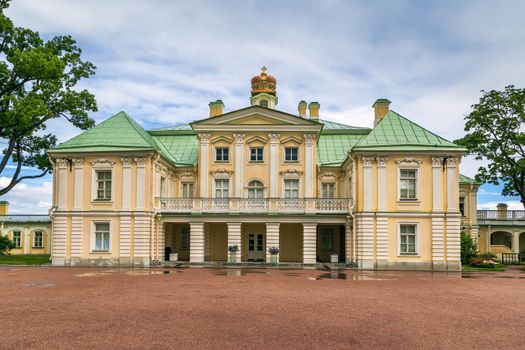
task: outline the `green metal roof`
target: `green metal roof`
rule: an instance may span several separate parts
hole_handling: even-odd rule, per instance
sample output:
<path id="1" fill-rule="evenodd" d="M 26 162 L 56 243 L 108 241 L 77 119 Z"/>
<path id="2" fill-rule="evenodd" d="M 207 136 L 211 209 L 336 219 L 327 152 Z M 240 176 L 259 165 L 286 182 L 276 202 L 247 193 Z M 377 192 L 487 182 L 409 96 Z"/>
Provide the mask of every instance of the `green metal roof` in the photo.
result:
<path id="1" fill-rule="evenodd" d="M 171 135 L 167 136 L 153 136 L 153 137 L 159 146 L 163 147 L 170 156 L 172 161 L 177 165 L 195 165 L 198 161 L 198 141 L 196 135 Z"/>
<path id="2" fill-rule="evenodd" d="M 188 130 L 192 130 L 190 124 L 176 124 L 176 125 L 169 127 L 153 129 L 148 131 L 148 132 L 167 131 L 171 131 Z"/>
<path id="3" fill-rule="evenodd" d="M 462 174 L 459 174 L 459 183 L 462 184 L 479 184 L 479 182 L 478 182 L 473 179 Z"/>
<path id="4" fill-rule="evenodd" d="M 330 134 L 321 134 L 318 140 L 317 157 L 317 163 L 324 166 L 340 166 L 347 156 L 348 153 L 352 148 L 361 138 L 365 137 L 364 135 L 346 134 L 338 134 L 334 135 Z"/>
<path id="5" fill-rule="evenodd" d="M 368 131 L 372 130 L 370 128 L 362 127 L 357 127 L 339 123 L 327 120 L 319 120 L 323 125 L 324 123 L 323 131 L 332 130 L 359 130 Z"/>
<path id="6" fill-rule="evenodd" d="M 49 152 L 93 152 L 131 150 L 156 150 L 158 148 L 153 139 L 140 125 L 124 112 L 121 111 L 103 122 L 71 139 L 59 145 Z"/>
<path id="7" fill-rule="evenodd" d="M 445 150 L 454 151 L 465 151 L 465 149 L 427 130 L 393 111 L 389 112 L 368 135 L 360 140 L 358 144 L 354 147 L 354 150 L 379 150 L 392 151 L 396 150 L 411 151 Z"/>

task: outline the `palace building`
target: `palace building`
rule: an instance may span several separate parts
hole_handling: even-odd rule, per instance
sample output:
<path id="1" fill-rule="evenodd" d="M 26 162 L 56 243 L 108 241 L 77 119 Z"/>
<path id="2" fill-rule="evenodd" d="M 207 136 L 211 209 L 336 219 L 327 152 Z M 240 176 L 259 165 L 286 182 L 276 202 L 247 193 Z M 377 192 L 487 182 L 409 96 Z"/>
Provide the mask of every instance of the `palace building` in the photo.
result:
<path id="1" fill-rule="evenodd" d="M 297 112 L 289 113 L 278 110 L 277 79 L 263 71 L 251 80 L 250 106 L 226 113 L 222 100 L 211 102 L 209 118 L 147 131 L 123 111 L 49 151 L 54 167 L 52 222 L 52 260 L 54 265 L 151 266 L 169 259 L 192 263 L 223 262 L 267 262 L 312 264 L 337 261 L 366 269 L 460 270 L 460 184 L 459 163 L 465 149 L 429 131 L 390 109 L 390 100 L 379 99 L 373 104 L 374 128 L 356 127 L 323 119 L 319 103 L 300 101 Z"/>

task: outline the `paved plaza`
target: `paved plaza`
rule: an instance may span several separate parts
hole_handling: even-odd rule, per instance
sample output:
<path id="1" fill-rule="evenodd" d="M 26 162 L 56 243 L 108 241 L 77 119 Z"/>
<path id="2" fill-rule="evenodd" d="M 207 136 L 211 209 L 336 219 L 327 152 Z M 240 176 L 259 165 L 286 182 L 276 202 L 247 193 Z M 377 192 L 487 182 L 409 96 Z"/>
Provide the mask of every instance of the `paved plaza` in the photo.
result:
<path id="1" fill-rule="evenodd" d="M 488 349 L 525 349 L 525 273 L 512 268 L 502 273 L 463 273 L 393 272 L 360 272 L 353 270 L 229 269 L 224 268 L 134 269 L 26 267 L 0 267 L 1 321 L 1 349 L 149 349 L 367 349 L 371 348 L 406 349 Z"/>

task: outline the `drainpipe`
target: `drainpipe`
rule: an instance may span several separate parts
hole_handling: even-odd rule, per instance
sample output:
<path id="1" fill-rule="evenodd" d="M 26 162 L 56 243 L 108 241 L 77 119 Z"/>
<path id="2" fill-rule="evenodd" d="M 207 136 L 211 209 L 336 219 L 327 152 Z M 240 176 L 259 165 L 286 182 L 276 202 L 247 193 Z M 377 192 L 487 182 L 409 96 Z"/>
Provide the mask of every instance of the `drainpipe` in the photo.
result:
<path id="1" fill-rule="evenodd" d="M 354 213 L 354 211 L 356 200 L 356 188 L 357 178 L 356 163 L 357 162 L 353 161 L 352 168 L 352 204 L 350 210 L 350 215 L 352 218 L 352 258 L 354 263 L 358 262 L 357 261 L 357 248 L 356 250 L 357 245 L 356 224 Z"/>

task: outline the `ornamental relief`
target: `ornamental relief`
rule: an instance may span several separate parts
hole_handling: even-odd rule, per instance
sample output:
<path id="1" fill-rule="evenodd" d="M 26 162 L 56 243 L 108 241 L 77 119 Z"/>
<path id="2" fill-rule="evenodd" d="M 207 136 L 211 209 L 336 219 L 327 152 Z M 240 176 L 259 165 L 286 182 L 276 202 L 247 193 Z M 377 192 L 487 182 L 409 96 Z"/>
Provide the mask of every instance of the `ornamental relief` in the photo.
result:
<path id="1" fill-rule="evenodd" d="M 275 133 L 272 133 L 268 134 L 268 135 L 270 143 L 278 143 L 279 141 L 280 134 Z"/>
<path id="2" fill-rule="evenodd" d="M 454 157 L 447 157 L 446 160 L 447 167 L 455 167 L 459 162 L 458 163 L 458 158 Z"/>
<path id="3" fill-rule="evenodd" d="M 224 175 L 231 176 L 233 173 L 234 172 L 223 168 L 218 168 L 220 169 L 213 170 L 208 173 L 213 176 L 220 175 Z"/>
<path id="4" fill-rule="evenodd" d="M 75 168 L 82 168 L 84 162 L 84 158 L 79 157 L 77 158 L 73 158 L 73 163 L 75 166 Z"/>
<path id="5" fill-rule="evenodd" d="M 362 158 L 363 166 L 367 167 L 371 167 L 372 165 L 372 163 L 375 159 L 375 157 L 364 156 L 360 157 Z"/>
<path id="6" fill-rule="evenodd" d="M 408 157 L 396 161 L 396 162 L 398 165 L 405 164 L 415 164 L 419 165 L 423 162 L 421 160 L 413 158 L 414 157 Z"/>
<path id="7" fill-rule="evenodd" d="M 303 172 L 296 169 L 288 169 L 284 171 L 281 171 L 280 174 L 282 176 L 300 176 L 304 173 Z"/>
<path id="8" fill-rule="evenodd" d="M 112 161 L 104 158 L 100 158 L 92 162 L 91 163 L 92 167 L 113 167 L 115 163 L 115 161 Z"/>
<path id="9" fill-rule="evenodd" d="M 331 172 L 325 172 L 319 175 L 319 177 L 320 180 L 325 180 L 332 179 L 334 180 L 340 178 L 335 173 Z"/>

